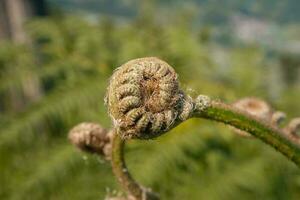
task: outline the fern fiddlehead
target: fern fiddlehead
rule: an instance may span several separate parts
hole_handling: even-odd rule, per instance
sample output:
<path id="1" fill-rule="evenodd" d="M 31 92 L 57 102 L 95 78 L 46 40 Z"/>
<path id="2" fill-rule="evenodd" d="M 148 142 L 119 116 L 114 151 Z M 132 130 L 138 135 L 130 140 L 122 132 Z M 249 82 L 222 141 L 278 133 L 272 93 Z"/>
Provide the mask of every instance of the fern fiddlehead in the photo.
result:
<path id="1" fill-rule="evenodd" d="M 184 93 L 180 88 L 176 73 L 172 67 L 165 62 L 157 58 L 151 57 L 131 60 L 120 67 L 115 71 L 110 80 L 105 101 L 108 108 L 108 112 L 112 119 L 114 128 L 110 142 L 112 146 L 111 151 L 111 162 L 114 173 L 122 187 L 128 194 L 128 199 L 147 200 L 158 199 L 156 194 L 140 185 L 132 178 L 126 166 L 124 159 L 124 150 L 125 141 L 129 139 L 151 139 L 162 135 L 189 118 L 203 118 L 223 123 L 231 126 L 238 130 L 241 134 L 248 135 L 250 134 L 268 144 L 280 152 L 300 167 L 300 154 L 299 137 L 295 134 L 300 125 L 299 119 L 292 120 L 287 127 L 280 129 L 277 125 L 284 117 L 284 113 L 280 112 L 273 112 L 270 106 L 263 101 L 252 98 L 237 102 L 232 105 L 228 105 L 218 101 L 211 100 L 208 96 L 200 95 L 194 99 Z"/>
<path id="2" fill-rule="evenodd" d="M 177 79 L 177 75 L 172 67 L 165 62 L 156 58 L 144 58 L 130 61 L 117 69 L 111 78 L 107 93 L 106 101 L 108 106 L 109 113 L 113 121 L 118 134 L 124 139 L 136 138 L 141 139 L 148 139 L 156 137 L 166 132 L 180 122 L 186 120 L 192 112 L 193 108 L 192 99 L 184 94 L 179 88 L 179 84 Z"/>
<path id="3" fill-rule="evenodd" d="M 113 134 L 112 131 L 109 131 L 104 128 L 100 125 L 96 123 L 88 122 L 82 122 L 71 129 L 69 132 L 68 138 L 72 144 L 82 151 L 85 151 L 91 153 L 95 153 L 103 157 L 107 160 L 110 160 L 111 154 L 111 142 Z"/>

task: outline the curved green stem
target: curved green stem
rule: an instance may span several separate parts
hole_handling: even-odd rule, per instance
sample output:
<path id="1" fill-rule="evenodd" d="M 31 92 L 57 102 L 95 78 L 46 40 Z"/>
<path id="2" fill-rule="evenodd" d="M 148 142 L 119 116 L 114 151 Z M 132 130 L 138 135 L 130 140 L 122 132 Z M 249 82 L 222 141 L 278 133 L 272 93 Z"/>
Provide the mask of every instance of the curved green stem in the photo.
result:
<path id="1" fill-rule="evenodd" d="M 128 192 L 128 195 L 134 197 L 134 199 L 139 200 L 157 200 L 159 199 L 157 195 L 150 191 L 149 189 L 145 188 L 137 183 L 132 177 L 127 168 L 124 158 L 124 151 L 125 141 L 120 138 L 118 134 L 115 131 L 113 135 L 112 146 L 112 155 L 111 162 L 113 170 L 114 173 L 123 189 L 127 192 Z"/>
<path id="2" fill-rule="evenodd" d="M 282 131 L 268 123 L 240 111 L 230 106 L 220 102 L 215 102 L 213 101 L 209 107 L 204 110 L 199 111 L 195 110 L 192 117 L 199 117 L 216 121 L 233 126 L 237 128 L 248 132 L 254 136 L 258 138 L 264 142 L 270 145 L 295 163 L 300 168 L 300 146 L 283 133 Z"/>

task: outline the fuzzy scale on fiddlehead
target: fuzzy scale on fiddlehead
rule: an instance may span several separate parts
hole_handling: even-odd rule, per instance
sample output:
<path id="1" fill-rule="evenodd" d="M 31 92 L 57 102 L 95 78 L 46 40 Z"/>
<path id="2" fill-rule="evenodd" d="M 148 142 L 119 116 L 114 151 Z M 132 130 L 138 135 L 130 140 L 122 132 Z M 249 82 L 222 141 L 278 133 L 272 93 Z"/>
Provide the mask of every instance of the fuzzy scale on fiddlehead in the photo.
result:
<path id="1" fill-rule="evenodd" d="M 147 139 L 156 137 L 166 132 L 182 121 L 186 120 L 190 115 L 194 109 L 194 105 L 191 98 L 185 95 L 179 88 L 179 84 L 177 79 L 177 75 L 172 67 L 165 62 L 155 57 L 148 58 L 136 59 L 126 63 L 117 69 L 111 78 L 107 93 L 106 101 L 108 105 L 108 109 L 111 116 L 120 136 L 125 139 L 134 138 Z"/>

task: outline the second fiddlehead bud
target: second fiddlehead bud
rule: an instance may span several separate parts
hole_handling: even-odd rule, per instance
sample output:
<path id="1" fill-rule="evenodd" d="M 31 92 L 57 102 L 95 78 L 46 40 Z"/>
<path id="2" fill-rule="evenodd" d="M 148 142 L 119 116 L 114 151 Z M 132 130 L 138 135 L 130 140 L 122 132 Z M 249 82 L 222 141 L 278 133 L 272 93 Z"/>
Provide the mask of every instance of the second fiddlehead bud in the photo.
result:
<path id="1" fill-rule="evenodd" d="M 106 160 L 110 160 L 111 154 L 111 149 L 112 131 L 109 131 L 100 125 L 96 123 L 90 122 L 83 122 L 73 127 L 69 132 L 68 138 L 72 144 L 82 151 L 91 153 L 95 153 L 106 159 Z"/>

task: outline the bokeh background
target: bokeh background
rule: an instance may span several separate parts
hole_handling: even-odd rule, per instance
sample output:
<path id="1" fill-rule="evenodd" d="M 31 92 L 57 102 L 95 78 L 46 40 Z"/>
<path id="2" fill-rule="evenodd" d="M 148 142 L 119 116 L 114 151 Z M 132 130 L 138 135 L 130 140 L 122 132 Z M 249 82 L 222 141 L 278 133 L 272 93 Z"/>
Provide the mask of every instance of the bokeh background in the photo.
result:
<path id="1" fill-rule="evenodd" d="M 106 195 L 120 191 L 109 164 L 94 155 L 79 152 L 67 140 L 68 130 L 77 123 L 84 121 L 95 121 L 110 129 L 111 125 L 103 100 L 110 75 L 114 69 L 130 59 L 148 56 L 156 56 L 166 61 L 176 69 L 183 88 L 191 95 L 206 94 L 229 103 L 246 96 L 257 96 L 268 101 L 278 110 L 286 111 L 289 119 L 300 114 L 300 0 L 262 0 L 258 1 L 246 0 L 191 0 L 187 1 L 171 0 L 165 1 L 123 0 L 0 0 L 0 199 L 60 200 L 71 199 L 104 199 Z M 209 200 L 253 200 L 300 200 L 300 172 L 293 163 L 258 140 L 241 138 L 232 133 L 228 127 L 204 120 L 196 119 L 184 123 L 165 135 L 150 141 L 130 141 L 126 149 L 126 156 L 129 167 L 135 178 L 145 185 L 160 193 L 163 199 L 182 200 L 204 199 Z"/>

